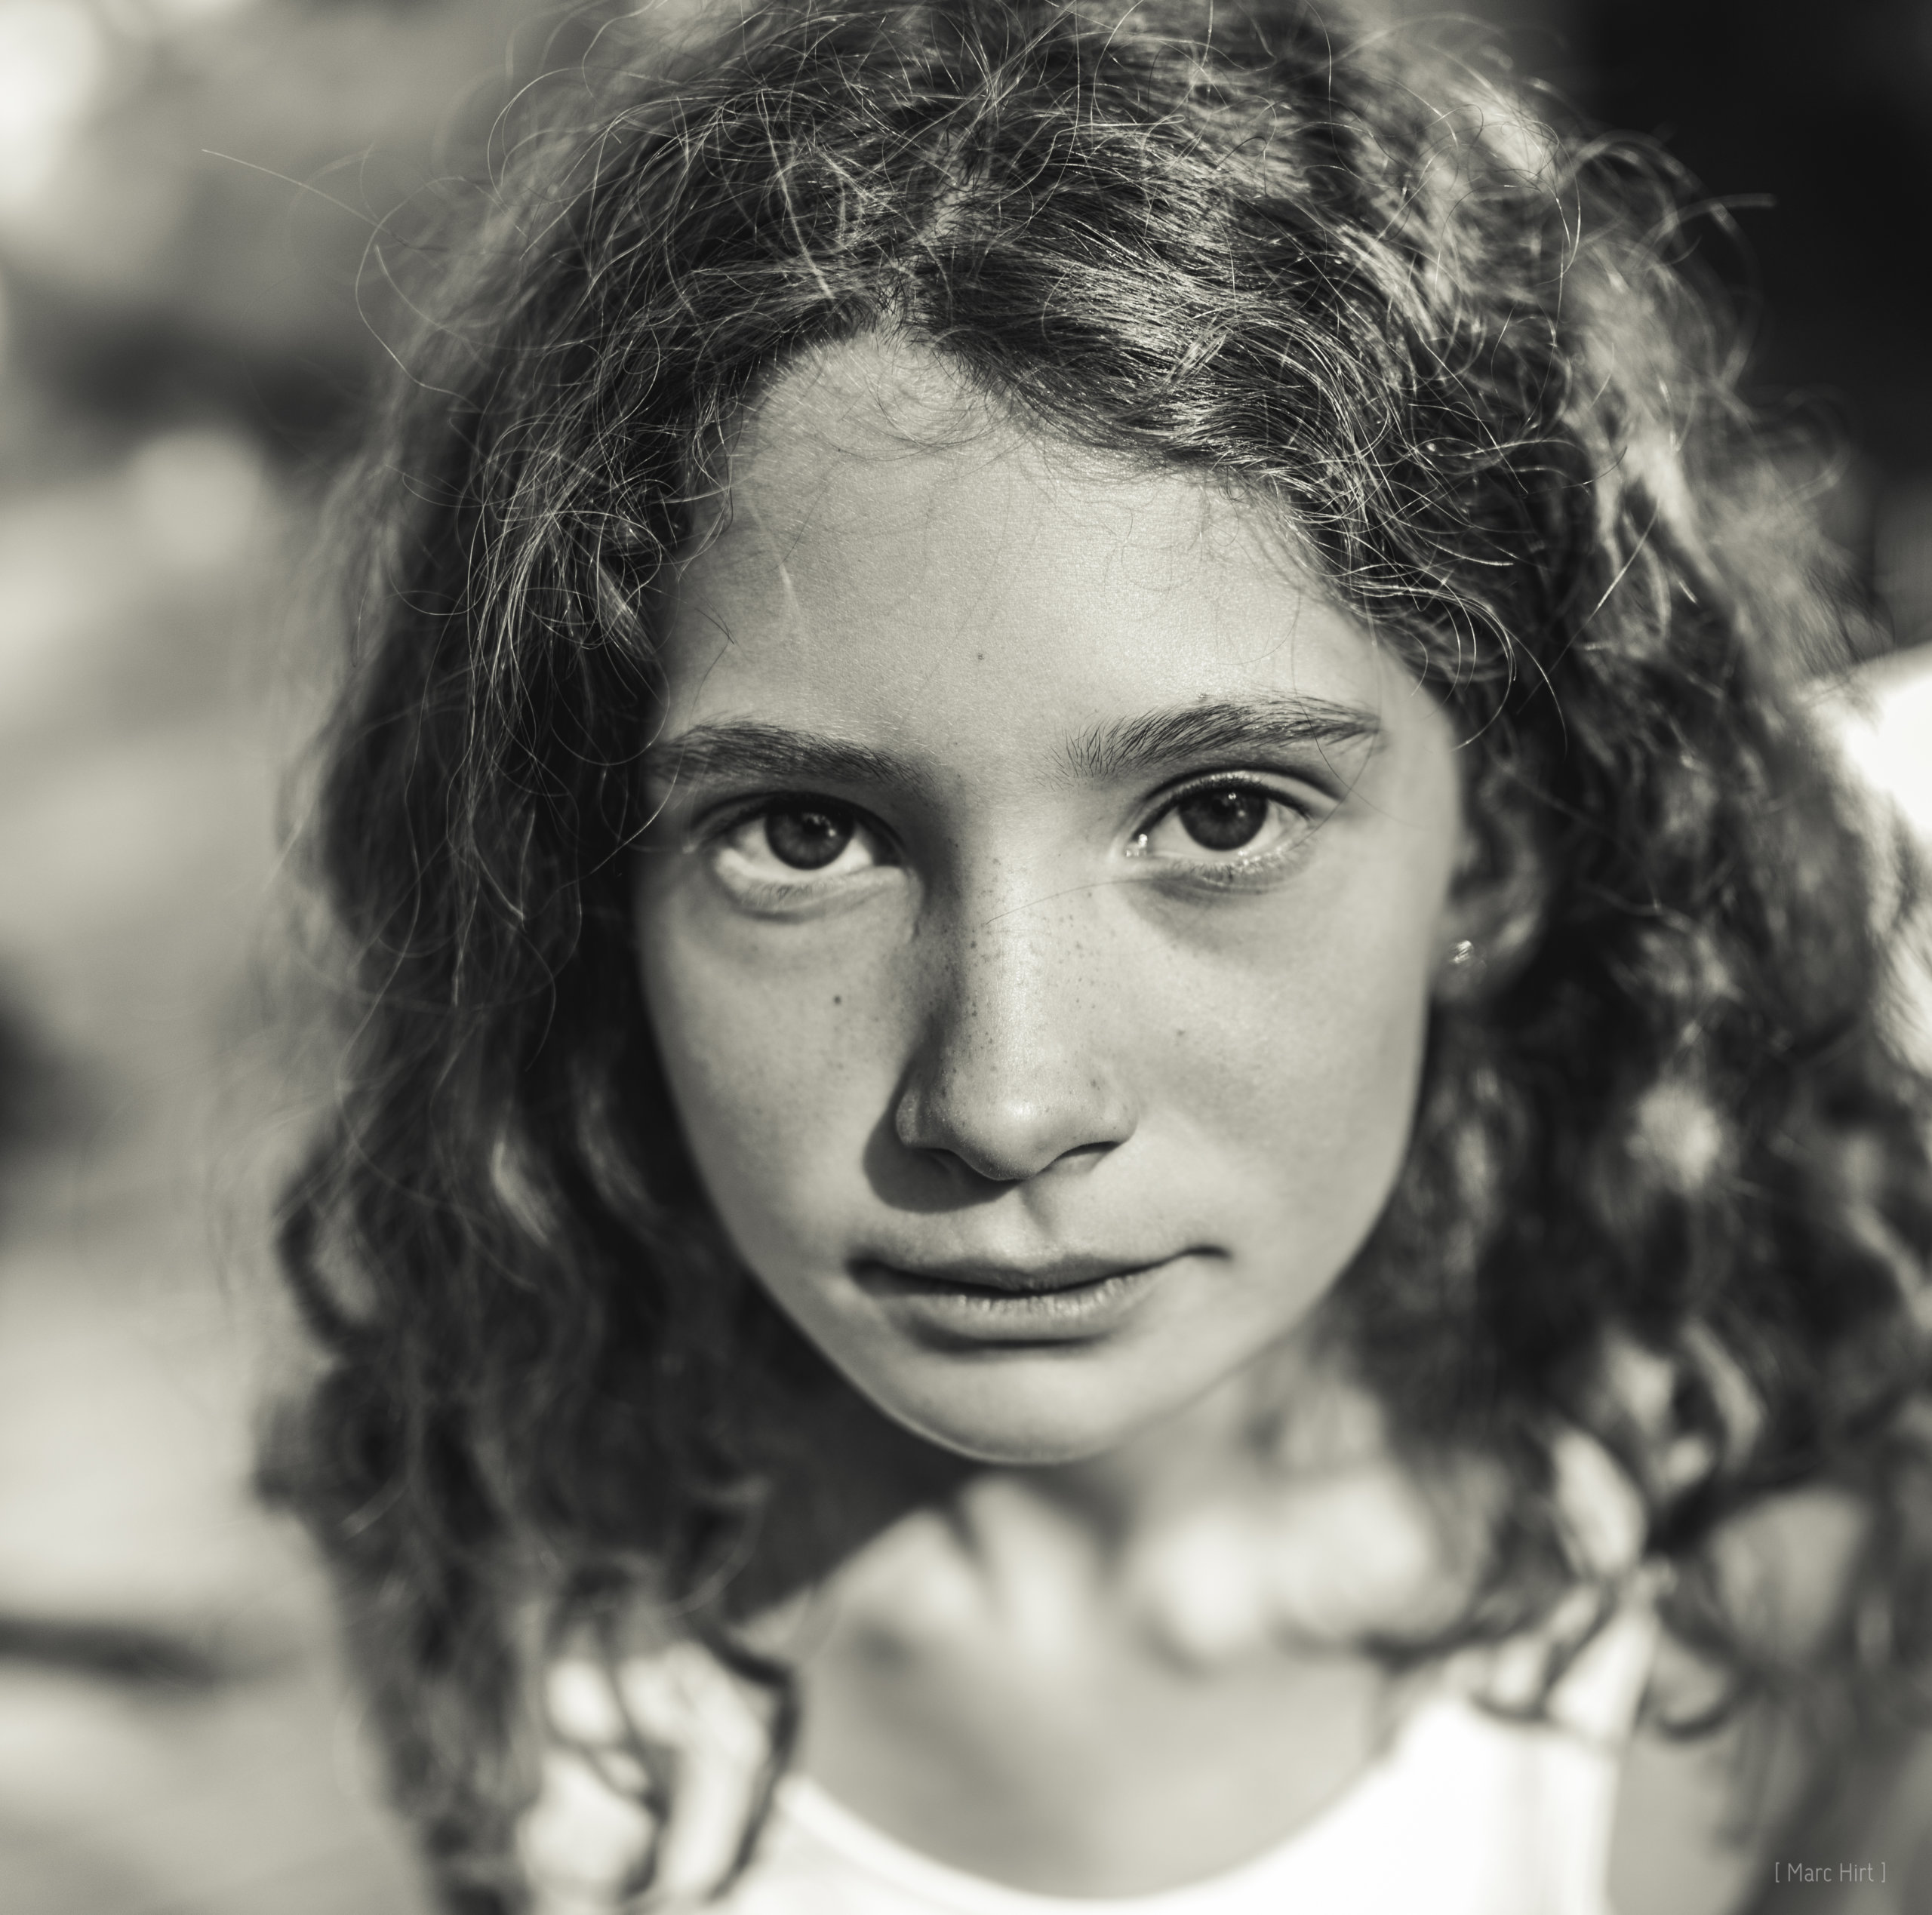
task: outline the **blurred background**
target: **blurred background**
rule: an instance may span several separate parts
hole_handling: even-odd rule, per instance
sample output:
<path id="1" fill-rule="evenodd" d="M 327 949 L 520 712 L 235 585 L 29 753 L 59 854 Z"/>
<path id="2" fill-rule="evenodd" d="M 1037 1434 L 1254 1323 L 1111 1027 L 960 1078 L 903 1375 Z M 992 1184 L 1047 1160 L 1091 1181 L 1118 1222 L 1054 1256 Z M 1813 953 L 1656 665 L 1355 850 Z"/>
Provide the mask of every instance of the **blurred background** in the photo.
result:
<path id="1" fill-rule="evenodd" d="M 402 1915 L 420 1905 L 405 1849 L 375 1803 L 357 1719 L 333 1652 L 325 1597 L 299 1538 L 254 1508 L 248 1488 L 254 1403 L 288 1339 L 262 1245 L 268 1189 L 311 1111 L 269 1007 L 278 929 L 277 787 L 330 676 L 326 589 L 311 552 L 320 502 L 378 364 L 391 306 L 383 266 L 442 198 L 485 171 L 490 126 L 518 85 L 585 56 L 592 22 L 521 0 L 0 0 L 0 1908 L 16 1915 Z M 1874 682 L 1910 691 L 1915 647 L 1932 638 L 1932 351 L 1919 280 L 1932 192 L 1932 9 L 1921 0 L 1493 0 L 1483 13 L 1519 64 L 1598 118 L 1658 134 L 1732 214 L 1746 245 L 1718 261 L 1753 321 L 1752 383 L 1834 446 L 1820 508 L 1882 615 Z M 1906 780 L 1932 764 L 1931 710 L 1878 736 Z"/>

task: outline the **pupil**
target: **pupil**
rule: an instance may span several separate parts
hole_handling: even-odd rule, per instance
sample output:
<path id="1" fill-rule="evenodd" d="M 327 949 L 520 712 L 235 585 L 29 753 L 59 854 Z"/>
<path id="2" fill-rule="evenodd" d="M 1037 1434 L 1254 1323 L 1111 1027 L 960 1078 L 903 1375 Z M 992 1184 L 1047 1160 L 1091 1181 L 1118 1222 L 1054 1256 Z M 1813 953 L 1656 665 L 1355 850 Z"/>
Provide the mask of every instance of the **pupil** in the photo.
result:
<path id="1" fill-rule="evenodd" d="M 854 836 L 852 820 L 815 807 L 770 812 L 765 819 L 765 833 L 769 847 L 780 862 L 795 869 L 816 870 L 829 865 L 838 857 Z"/>
<path id="2" fill-rule="evenodd" d="M 1263 795 L 1244 788 L 1233 787 L 1197 793 L 1181 801 L 1176 813 L 1186 833 L 1203 847 L 1219 851 L 1235 851 L 1253 841 L 1266 822 L 1269 801 Z"/>

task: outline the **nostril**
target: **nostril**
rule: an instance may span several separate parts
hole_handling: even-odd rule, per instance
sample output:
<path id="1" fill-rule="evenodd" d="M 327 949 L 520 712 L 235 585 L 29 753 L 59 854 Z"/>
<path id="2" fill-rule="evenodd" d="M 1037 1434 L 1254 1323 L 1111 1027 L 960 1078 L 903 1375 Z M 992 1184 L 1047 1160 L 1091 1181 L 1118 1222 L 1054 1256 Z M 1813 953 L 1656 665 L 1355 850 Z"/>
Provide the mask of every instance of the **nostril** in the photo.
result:
<path id="1" fill-rule="evenodd" d="M 1025 1181 L 1032 1173 L 1024 1168 L 992 1160 L 983 1154 L 971 1157 L 951 1148 L 921 1147 L 920 1154 L 937 1168 L 958 1180 L 975 1184 L 1004 1185 Z"/>
<path id="2" fill-rule="evenodd" d="M 1094 1142 L 1076 1146 L 1062 1152 L 1051 1167 L 1079 1167 L 1096 1163 L 1118 1147 L 1118 1139 Z"/>
<path id="3" fill-rule="evenodd" d="M 986 1184 L 1005 1185 L 1023 1182 L 1051 1170 L 1089 1168 L 1110 1153 L 1132 1130 L 1112 1099 L 1087 1095 L 1001 1105 L 961 1096 L 956 1087 L 939 1087 L 930 1091 L 912 1085 L 900 1099 L 894 1128 L 902 1144 L 925 1157 Z"/>

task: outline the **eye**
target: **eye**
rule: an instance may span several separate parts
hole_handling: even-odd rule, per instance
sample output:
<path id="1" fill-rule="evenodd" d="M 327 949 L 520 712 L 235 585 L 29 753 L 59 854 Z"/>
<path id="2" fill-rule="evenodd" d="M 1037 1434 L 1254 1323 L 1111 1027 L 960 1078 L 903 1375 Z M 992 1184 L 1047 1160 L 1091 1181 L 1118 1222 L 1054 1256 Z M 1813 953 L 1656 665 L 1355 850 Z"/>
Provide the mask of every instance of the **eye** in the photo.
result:
<path id="1" fill-rule="evenodd" d="M 815 805 L 768 810 L 762 820 L 765 845 L 780 862 L 798 871 L 820 871 L 835 863 L 851 844 L 855 835 L 854 822 L 850 816 Z"/>
<path id="2" fill-rule="evenodd" d="M 1263 793 L 1246 787 L 1229 786 L 1189 795 L 1175 806 L 1172 815 L 1187 836 L 1199 846 L 1211 851 L 1231 852 L 1249 847 L 1267 825 L 1272 802 Z"/>
<path id="3" fill-rule="evenodd" d="M 741 816 L 715 843 L 716 868 L 728 884 L 748 892 L 764 888 L 789 893 L 856 875 L 886 862 L 881 844 L 872 828 L 854 811 L 827 801 L 801 797 L 768 801 L 752 814 Z"/>
<path id="4" fill-rule="evenodd" d="M 1226 779 L 1195 786 L 1184 792 L 1129 842 L 1131 856 L 1169 859 L 1198 868 L 1239 871 L 1269 862 L 1272 854 L 1292 850 L 1304 839 L 1312 822 L 1306 810 L 1284 795 L 1257 783 Z"/>

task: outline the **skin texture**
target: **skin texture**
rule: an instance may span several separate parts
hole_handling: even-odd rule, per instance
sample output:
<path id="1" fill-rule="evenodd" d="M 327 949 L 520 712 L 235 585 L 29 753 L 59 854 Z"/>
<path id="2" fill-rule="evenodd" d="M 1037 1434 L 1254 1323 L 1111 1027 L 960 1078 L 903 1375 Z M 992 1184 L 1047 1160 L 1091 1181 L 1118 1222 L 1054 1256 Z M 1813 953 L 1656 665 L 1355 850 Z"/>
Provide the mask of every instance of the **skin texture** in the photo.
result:
<path id="1" fill-rule="evenodd" d="M 1443 712 L 1361 629 L 1309 588 L 1264 515 L 1182 472 L 1137 473 L 1039 439 L 980 407 L 932 356 L 864 342 L 789 373 L 747 420 L 731 456 L 728 502 L 680 569 L 663 610 L 663 718 L 648 761 L 658 813 L 637 886 L 645 987 L 673 1094 L 706 1188 L 748 1266 L 865 1397 L 929 1441 L 985 1462 L 1044 1465 L 1107 1455 L 1204 1401 L 1296 1328 L 1361 1243 L 1385 1201 L 1407 1145 L 1432 987 L 1457 932 L 1451 893 L 1463 840 L 1454 737 Z M 1158 1267 L 1095 1311 L 984 1309 L 909 1292 L 880 1268 L 985 1280 L 1072 1259 L 1095 1271 Z M 821 871 L 787 868 L 803 798 L 843 821 L 851 841 Z M 1108 765 L 1106 746 L 1149 739 L 1147 721 L 1220 713 L 1246 720 Z M 1201 803 L 1266 812 L 1247 845 L 1204 847 L 1187 825 Z M 779 731 L 844 747 L 844 761 L 792 769 L 774 747 Z M 1294 719 L 1309 736 L 1263 737 L 1254 715 Z"/>

